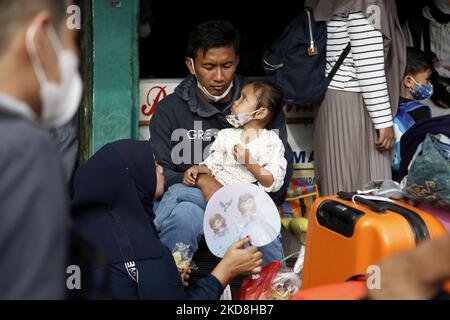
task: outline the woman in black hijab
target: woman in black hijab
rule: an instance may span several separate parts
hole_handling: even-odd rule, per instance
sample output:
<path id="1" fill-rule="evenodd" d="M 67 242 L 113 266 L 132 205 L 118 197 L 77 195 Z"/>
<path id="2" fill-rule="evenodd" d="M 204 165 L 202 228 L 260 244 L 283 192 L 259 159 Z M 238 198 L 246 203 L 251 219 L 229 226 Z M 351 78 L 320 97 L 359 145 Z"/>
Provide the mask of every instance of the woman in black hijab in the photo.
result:
<path id="1" fill-rule="evenodd" d="M 76 172 L 74 179 L 74 195 L 71 207 L 77 231 L 105 254 L 108 262 L 107 276 L 109 287 L 109 298 L 116 299 L 218 299 L 224 288 L 236 275 L 243 274 L 256 273 L 260 271 L 261 253 L 254 247 L 242 249 L 247 239 L 242 240 L 231 246 L 224 257 L 209 276 L 197 282 L 196 288 L 188 294 L 184 291 L 180 276 L 170 251 L 160 241 L 154 223 L 153 200 L 162 196 L 164 188 L 164 178 L 161 167 L 155 163 L 152 147 L 146 142 L 124 140 L 106 145 L 100 150 Z M 95 269 L 94 278 L 101 279 L 103 275 L 101 269 Z"/>

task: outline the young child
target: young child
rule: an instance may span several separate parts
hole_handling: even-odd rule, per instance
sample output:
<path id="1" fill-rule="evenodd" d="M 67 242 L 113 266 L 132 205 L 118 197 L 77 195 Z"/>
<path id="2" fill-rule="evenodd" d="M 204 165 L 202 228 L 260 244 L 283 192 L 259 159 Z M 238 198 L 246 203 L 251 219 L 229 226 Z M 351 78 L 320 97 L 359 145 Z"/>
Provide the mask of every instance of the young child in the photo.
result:
<path id="1" fill-rule="evenodd" d="M 256 183 L 267 192 L 276 192 L 283 186 L 287 163 L 284 157 L 284 145 L 276 133 L 265 128 L 270 122 L 275 114 L 282 109 L 281 92 L 267 81 L 255 81 L 245 86 L 242 91 L 241 96 L 235 103 L 227 119 L 235 128 L 221 130 L 211 147 L 209 156 L 201 165 L 193 166 L 185 172 L 183 182 L 186 186 L 194 186 L 199 174 L 210 174 L 224 186 L 236 182 L 245 182 Z"/>
<path id="2" fill-rule="evenodd" d="M 206 202 L 199 189 L 194 188 L 198 174 L 210 174 L 220 183 L 225 186 L 237 182 L 257 183 L 265 192 L 276 192 L 283 186 L 287 163 L 284 157 L 284 146 L 281 140 L 275 132 L 265 128 L 276 114 L 282 111 L 282 93 L 268 81 L 260 80 L 247 84 L 242 90 L 240 98 L 235 102 L 227 119 L 235 128 L 224 129 L 219 132 L 209 151 L 209 155 L 201 165 L 194 165 L 184 173 L 183 185 L 179 184 L 174 185 L 168 190 L 182 189 L 186 192 L 177 192 L 177 200 L 167 198 L 166 193 L 157 208 L 155 221 L 157 228 L 161 220 L 168 216 L 177 203 L 184 201 L 192 202 L 203 208 L 207 207 Z"/>
<path id="3" fill-rule="evenodd" d="M 399 171 L 401 159 L 400 154 L 400 141 L 403 134 L 408 130 L 417 122 L 431 118 L 431 111 L 430 107 L 420 102 L 421 101 L 430 99 L 433 93 L 433 87 L 429 81 L 433 71 L 433 63 L 430 57 L 423 52 L 412 48 L 407 48 L 407 62 L 406 71 L 402 82 L 403 84 L 402 97 L 400 97 L 399 105 L 397 114 L 394 120 L 394 126 L 396 142 L 393 155 L 392 168 L 394 173 Z"/>
<path id="4" fill-rule="evenodd" d="M 227 118 L 228 122 L 236 128 L 221 129 L 211 147 L 207 159 L 199 165 L 194 165 L 185 172 L 182 184 L 176 184 L 170 187 L 163 197 L 156 210 L 155 226 L 159 229 L 178 203 L 186 201 L 193 203 L 204 209 L 206 205 L 205 199 L 200 189 L 194 188 L 197 177 L 201 174 L 209 174 L 224 186 L 237 182 L 257 183 L 265 192 L 276 192 L 283 186 L 287 163 L 284 157 L 285 150 L 282 142 L 276 132 L 266 129 L 275 115 L 282 110 L 282 96 L 281 91 L 267 81 L 259 80 L 247 84 L 242 90 L 240 98 L 236 101 L 231 110 L 231 114 Z M 187 240 L 179 239 L 181 241 L 190 242 Z M 264 257 L 270 257 L 266 253 Z"/>

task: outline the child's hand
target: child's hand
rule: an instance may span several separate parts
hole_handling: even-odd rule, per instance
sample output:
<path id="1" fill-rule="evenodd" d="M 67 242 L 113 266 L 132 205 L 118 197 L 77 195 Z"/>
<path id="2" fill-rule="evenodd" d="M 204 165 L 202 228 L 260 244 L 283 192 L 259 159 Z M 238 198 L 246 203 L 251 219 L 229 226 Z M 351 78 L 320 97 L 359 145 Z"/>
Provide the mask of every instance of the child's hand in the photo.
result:
<path id="1" fill-rule="evenodd" d="M 178 269 L 179 272 L 181 276 L 181 280 L 184 287 L 188 287 L 189 286 L 189 282 L 188 282 L 190 278 L 191 270 L 192 269 L 188 268 L 186 269 Z"/>
<path id="2" fill-rule="evenodd" d="M 251 162 L 249 160 L 250 157 L 249 150 L 245 148 L 240 144 L 236 144 L 233 148 L 233 156 L 238 163 L 241 164 L 245 165 Z"/>
<path id="3" fill-rule="evenodd" d="M 186 185 L 187 186 L 195 186 L 197 177 L 198 177 L 199 171 L 198 167 L 196 166 L 191 166 L 184 174 L 184 175 L 182 183 Z"/>

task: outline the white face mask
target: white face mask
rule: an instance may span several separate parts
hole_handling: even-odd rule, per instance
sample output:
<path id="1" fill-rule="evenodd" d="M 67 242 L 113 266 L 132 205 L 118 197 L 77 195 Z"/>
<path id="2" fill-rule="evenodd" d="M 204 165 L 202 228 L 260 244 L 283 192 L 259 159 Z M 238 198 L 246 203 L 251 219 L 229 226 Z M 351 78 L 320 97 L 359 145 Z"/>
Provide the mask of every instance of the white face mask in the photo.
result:
<path id="1" fill-rule="evenodd" d="M 141 24 L 139 28 L 139 36 L 144 39 L 150 36 L 152 30 L 151 29 L 151 24 L 149 23 L 145 24 Z"/>
<path id="2" fill-rule="evenodd" d="M 207 90 L 202 84 L 201 86 L 200 80 L 199 82 L 197 77 L 197 87 L 210 99 L 215 102 L 217 102 L 221 100 L 227 96 L 232 89 L 234 85 L 232 81 L 229 86 L 222 95 L 218 96 L 213 95 L 207 91 Z M 195 71 L 195 67 L 194 60 L 191 58 L 193 70 L 194 70 L 194 74 L 196 77 Z"/>
<path id="3" fill-rule="evenodd" d="M 73 117 L 78 109 L 82 95 L 82 81 L 78 69 L 79 62 L 77 57 L 72 51 L 63 49 L 54 28 L 50 26 L 46 31 L 58 58 L 58 62 L 61 78 L 60 84 L 48 80 L 38 56 L 34 41 L 37 26 L 33 25 L 28 29 L 26 37 L 26 45 L 35 73 L 40 85 L 41 111 L 41 123 L 48 128 L 57 128 L 62 126 L 69 122 Z"/>

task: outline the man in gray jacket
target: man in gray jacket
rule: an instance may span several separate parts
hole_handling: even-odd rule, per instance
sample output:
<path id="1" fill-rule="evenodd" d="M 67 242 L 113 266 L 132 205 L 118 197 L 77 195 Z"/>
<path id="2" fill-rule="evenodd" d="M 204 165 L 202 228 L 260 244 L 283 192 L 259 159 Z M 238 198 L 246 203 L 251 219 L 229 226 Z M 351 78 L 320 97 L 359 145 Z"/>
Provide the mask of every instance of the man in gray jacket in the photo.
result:
<path id="1" fill-rule="evenodd" d="M 0 20 L 2 24 L 0 31 L 0 293 L 0 299 L 64 299 L 67 244 L 68 202 L 62 170 L 54 140 L 47 129 L 58 127 L 67 123 L 75 113 L 80 101 L 82 84 L 78 71 L 78 59 L 74 32 L 67 29 L 65 15 L 69 3 L 61 0 L 17 0 L 13 1 L 0 1 Z"/>

